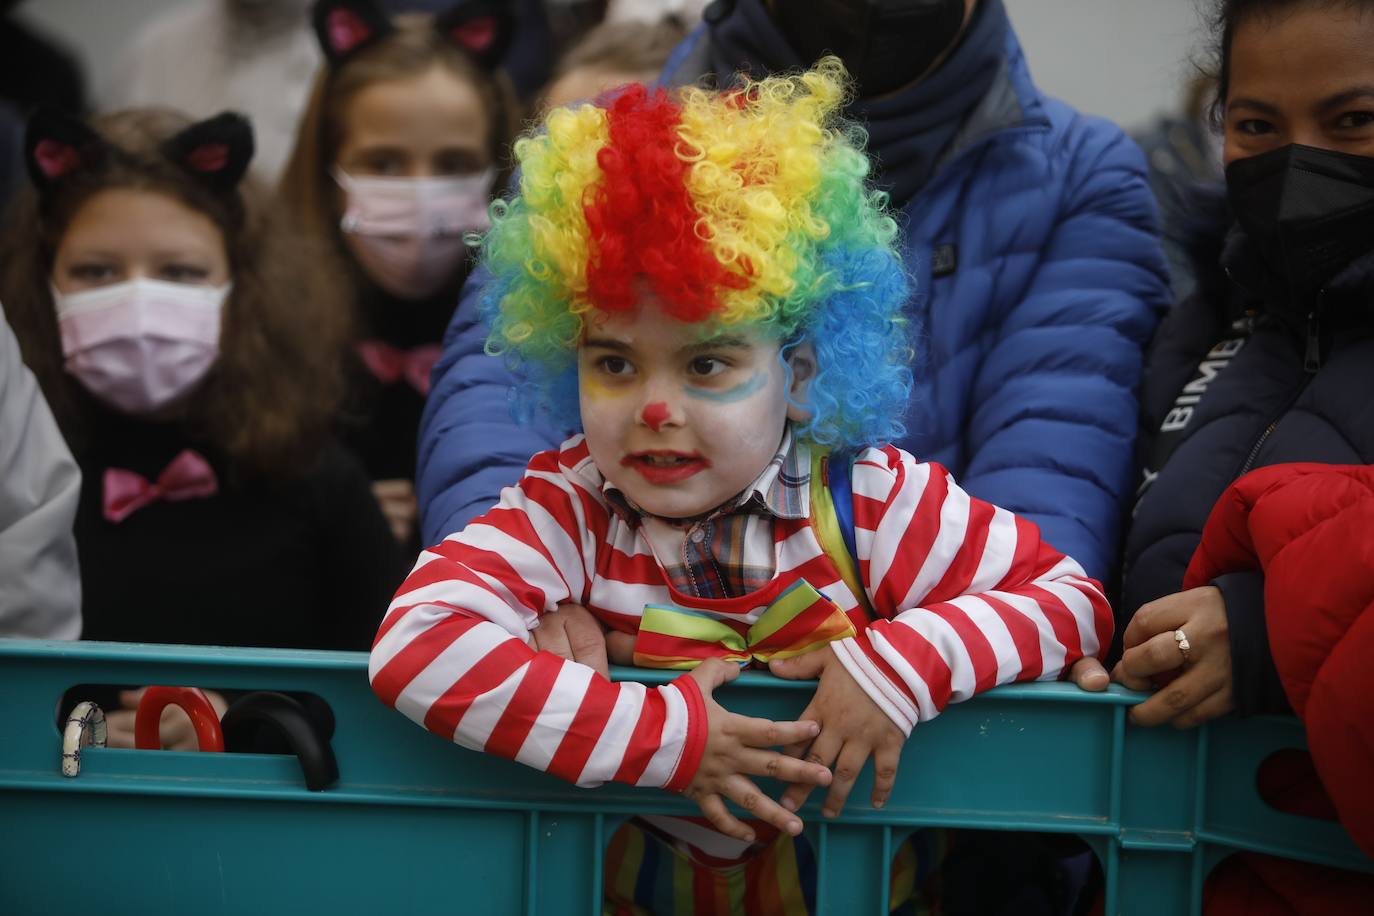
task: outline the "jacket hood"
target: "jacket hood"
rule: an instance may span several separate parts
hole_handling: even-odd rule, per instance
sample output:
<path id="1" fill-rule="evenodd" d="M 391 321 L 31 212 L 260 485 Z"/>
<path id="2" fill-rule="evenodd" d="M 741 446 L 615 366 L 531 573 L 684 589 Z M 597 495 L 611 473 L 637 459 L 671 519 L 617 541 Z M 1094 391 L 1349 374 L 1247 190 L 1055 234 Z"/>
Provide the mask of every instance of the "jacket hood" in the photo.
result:
<path id="1" fill-rule="evenodd" d="M 1029 125 L 1048 128 L 1041 98 L 1031 82 L 1020 46 L 1012 31 L 1002 0 L 982 0 L 951 55 L 930 76 L 911 86 L 879 97 L 855 99 L 845 114 L 864 125 L 869 135 L 869 149 L 876 161 L 875 179 L 899 208 L 920 191 L 934 173 L 966 149 L 998 131 Z M 707 9 L 703 23 L 677 48 L 664 69 L 663 84 L 686 85 L 706 76 L 723 86 L 739 71 L 757 79 L 767 74 L 800 69 L 808 65 L 793 49 L 760 0 L 718 0 Z"/>

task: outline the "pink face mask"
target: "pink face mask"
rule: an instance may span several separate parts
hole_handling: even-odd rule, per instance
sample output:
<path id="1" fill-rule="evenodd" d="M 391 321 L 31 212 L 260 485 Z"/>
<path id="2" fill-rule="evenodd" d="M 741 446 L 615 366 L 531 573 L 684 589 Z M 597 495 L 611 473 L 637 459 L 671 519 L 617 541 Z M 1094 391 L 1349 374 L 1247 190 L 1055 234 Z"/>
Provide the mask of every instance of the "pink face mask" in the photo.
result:
<path id="1" fill-rule="evenodd" d="M 142 278 L 64 295 L 53 291 L 66 369 L 97 398 L 125 413 L 144 414 L 158 411 L 191 391 L 206 375 L 218 355 L 223 307 L 232 286 L 197 286 Z"/>
<path id="2" fill-rule="evenodd" d="M 469 253 L 463 235 L 489 229 L 488 204 L 495 173 L 494 168 L 470 176 L 414 178 L 356 177 L 335 169 L 335 179 L 347 195 L 347 205 L 340 227 L 349 249 L 370 278 L 385 291 L 404 299 L 419 299 L 431 295 L 451 280 Z"/>

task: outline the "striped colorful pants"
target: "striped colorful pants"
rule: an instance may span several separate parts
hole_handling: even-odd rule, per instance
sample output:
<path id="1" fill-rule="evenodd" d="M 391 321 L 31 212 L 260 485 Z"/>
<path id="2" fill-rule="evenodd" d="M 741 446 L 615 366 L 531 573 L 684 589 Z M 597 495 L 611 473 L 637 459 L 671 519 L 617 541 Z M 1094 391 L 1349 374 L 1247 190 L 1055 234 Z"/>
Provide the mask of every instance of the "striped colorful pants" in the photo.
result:
<path id="1" fill-rule="evenodd" d="M 795 838 L 782 834 L 741 862 L 724 866 L 709 866 L 698 861 L 675 843 L 634 819 L 623 824 L 612 837 L 605 858 L 603 916 L 809 916 L 815 911 L 816 861 L 812 845 L 805 835 Z M 944 830 L 922 830 L 900 845 L 893 861 L 890 894 L 892 912 L 917 916 L 935 916 L 939 911 L 934 890 L 935 868 L 944 857 L 947 837 Z"/>

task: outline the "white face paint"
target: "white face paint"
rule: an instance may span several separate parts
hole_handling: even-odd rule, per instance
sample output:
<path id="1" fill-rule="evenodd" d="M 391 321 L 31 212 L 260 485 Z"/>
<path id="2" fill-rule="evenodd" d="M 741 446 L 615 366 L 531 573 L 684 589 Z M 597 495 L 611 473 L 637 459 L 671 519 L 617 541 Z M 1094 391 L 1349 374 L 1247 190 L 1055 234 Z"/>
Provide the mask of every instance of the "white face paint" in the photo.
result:
<path id="1" fill-rule="evenodd" d="M 787 402 L 801 400 L 804 379 L 790 380 L 777 343 L 744 326 L 703 338 L 701 325 L 680 322 L 665 315 L 652 297 L 646 296 L 635 314 L 592 317 L 578 352 L 581 417 L 590 453 L 601 473 L 643 511 L 673 519 L 703 514 L 741 493 L 765 468 L 780 445 L 786 419 L 804 420 L 805 413 Z"/>

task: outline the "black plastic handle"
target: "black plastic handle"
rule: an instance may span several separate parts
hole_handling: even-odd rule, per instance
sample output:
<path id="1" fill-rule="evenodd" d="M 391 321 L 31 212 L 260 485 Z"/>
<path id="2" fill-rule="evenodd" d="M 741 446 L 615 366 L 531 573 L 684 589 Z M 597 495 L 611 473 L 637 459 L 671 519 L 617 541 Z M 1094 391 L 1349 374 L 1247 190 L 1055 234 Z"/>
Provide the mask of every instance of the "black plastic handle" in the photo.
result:
<path id="1" fill-rule="evenodd" d="M 317 722 L 304 705 L 293 697 L 277 692 L 259 691 L 244 695 L 230 706 L 221 720 L 226 751 L 244 753 L 292 753 L 299 759 L 307 788 L 312 791 L 320 791 L 338 782 L 339 774 L 337 763 L 328 739 L 333 727 L 332 714 L 327 725 Z"/>

